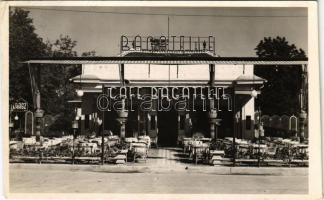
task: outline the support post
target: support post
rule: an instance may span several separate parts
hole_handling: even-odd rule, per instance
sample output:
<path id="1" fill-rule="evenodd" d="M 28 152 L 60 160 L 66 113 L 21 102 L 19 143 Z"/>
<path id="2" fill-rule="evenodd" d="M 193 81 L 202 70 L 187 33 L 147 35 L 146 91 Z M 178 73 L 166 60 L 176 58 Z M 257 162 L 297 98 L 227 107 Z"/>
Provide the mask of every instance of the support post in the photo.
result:
<path id="1" fill-rule="evenodd" d="M 73 129 L 73 136 L 72 151 L 72 163 L 74 166 L 75 160 L 75 139 L 76 129 Z"/>
<path id="2" fill-rule="evenodd" d="M 141 127 L 140 118 L 140 108 L 138 108 L 137 119 L 137 133 L 135 133 L 134 137 L 137 138 L 139 136 L 140 132 L 140 125 Z"/>
<path id="3" fill-rule="evenodd" d="M 235 145 L 236 141 L 235 142 L 236 135 L 236 107 L 235 103 L 236 105 L 235 99 L 236 101 L 235 94 L 235 81 L 233 84 L 233 142 L 232 146 L 233 150 L 233 166 L 237 165 L 236 164 L 236 143 Z"/>
<path id="4" fill-rule="evenodd" d="M 36 141 L 40 141 L 41 131 L 42 117 L 43 119 L 44 112 L 40 107 L 41 104 L 39 103 L 41 102 L 40 97 L 40 93 L 41 92 L 37 91 L 36 102 L 36 109 L 35 113 L 36 121 Z"/>
<path id="5" fill-rule="evenodd" d="M 125 99 L 122 99 L 122 110 L 118 111 L 118 121 L 119 121 L 121 125 L 120 130 L 120 138 L 123 139 L 125 138 L 126 133 L 125 133 L 127 117 L 128 117 L 128 113 L 125 109 Z"/>
<path id="6" fill-rule="evenodd" d="M 216 124 L 217 112 L 214 108 L 214 99 L 210 99 L 210 106 L 209 111 L 210 111 L 209 115 L 210 119 L 210 136 L 212 140 L 215 140 L 215 128 Z M 214 88 L 215 76 L 215 66 L 214 64 L 210 64 L 209 67 L 209 72 L 210 78 L 209 83 L 210 89 Z"/>
<path id="7" fill-rule="evenodd" d="M 125 131 L 126 127 L 125 127 L 128 115 L 128 113 L 125 109 L 125 99 L 122 99 L 122 110 L 118 112 L 118 120 L 121 124 L 120 133 L 120 138 L 123 139 L 125 138 Z M 121 86 L 123 87 L 125 84 L 124 67 L 124 64 L 120 64 L 120 76 Z"/>
<path id="8" fill-rule="evenodd" d="M 125 128 L 125 122 L 122 122 L 121 127 L 120 138 L 123 139 L 125 138 L 125 130 L 126 126 Z"/>
<path id="9" fill-rule="evenodd" d="M 104 111 L 102 111 L 102 123 L 101 138 L 102 139 L 101 146 L 101 164 L 104 165 L 104 127 L 105 123 L 103 122 L 105 122 Z M 102 92 L 104 95 L 104 87 L 106 86 L 102 85 Z"/>
<path id="10" fill-rule="evenodd" d="M 306 111 L 307 101 L 308 96 L 307 93 L 307 65 L 302 65 L 302 80 L 300 94 L 300 107 L 299 122 L 300 126 L 299 135 L 300 141 L 303 142 L 305 137 L 305 129 L 307 121 L 307 115 Z"/>
<path id="11" fill-rule="evenodd" d="M 121 84 L 123 87 L 125 83 L 124 70 L 124 64 L 120 64 L 120 78 Z"/>

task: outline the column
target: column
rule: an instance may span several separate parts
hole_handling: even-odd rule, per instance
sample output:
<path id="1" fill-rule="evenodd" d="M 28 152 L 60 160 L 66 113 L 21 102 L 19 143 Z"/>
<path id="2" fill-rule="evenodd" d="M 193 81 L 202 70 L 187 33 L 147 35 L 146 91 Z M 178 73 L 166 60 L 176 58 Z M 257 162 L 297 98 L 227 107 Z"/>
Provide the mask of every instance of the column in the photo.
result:
<path id="1" fill-rule="evenodd" d="M 41 131 L 42 120 L 44 113 L 44 112 L 40 107 L 40 101 L 41 103 L 40 97 L 40 93 L 39 91 L 35 92 L 37 93 L 36 100 L 36 109 L 35 113 L 36 121 L 36 140 L 39 141 L 40 141 Z"/>
<path id="2" fill-rule="evenodd" d="M 213 109 L 214 110 L 211 110 L 209 114 L 210 122 L 210 135 L 213 140 L 218 138 L 215 137 L 215 132 L 217 120 L 217 111 Z"/>
<path id="3" fill-rule="evenodd" d="M 126 134 L 125 133 L 127 117 L 128 117 L 128 113 L 125 109 L 125 99 L 122 99 L 122 109 L 116 113 L 118 113 L 118 121 L 119 121 L 121 125 L 120 130 L 120 138 L 123 139 L 124 139 Z M 124 64 L 120 64 L 120 76 L 121 86 L 123 86 L 125 85 L 124 68 Z"/>
<path id="4" fill-rule="evenodd" d="M 122 99 L 122 109 L 116 113 L 118 113 L 118 121 L 119 121 L 121 126 L 120 129 L 120 138 L 123 139 L 124 139 L 126 134 L 125 133 L 126 123 L 128 115 L 128 113 L 125 109 L 125 99 Z"/>
<path id="5" fill-rule="evenodd" d="M 134 135 L 135 139 L 136 138 L 139 136 L 140 132 L 140 110 L 138 107 L 138 109 L 137 113 L 138 111 L 137 116 L 137 130 Z"/>
<path id="6" fill-rule="evenodd" d="M 124 64 L 120 64 L 120 78 L 121 84 L 123 87 L 125 83 L 124 68 Z"/>
<path id="7" fill-rule="evenodd" d="M 210 136 L 212 140 L 216 139 L 215 136 L 215 129 L 216 121 L 215 121 L 217 117 L 217 112 L 214 108 L 214 99 L 210 99 L 210 110 L 209 114 L 210 122 Z M 209 67 L 210 82 L 209 84 L 210 88 L 212 88 L 214 87 L 215 77 L 215 66 L 214 64 L 210 64 Z"/>
<path id="8" fill-rule="evenodd" d="M 36 82 L 35 86 L 36 84 L 36 109 L 35 113 L 36 121 L 36 141 L 40 141 L 41 132 L 42 120 L 44 114 L 44 110 L 41 109 L 41 96 L 40 92 L 41 86 L 41 70 L 40 66 L 37 66 Z M 30 65 L 29 63 L 28 65 Z"/>
<path id="9" fill-rule="evenodd" d="M 307 115 L 306 111 L 307 101 L 308 96 L 307 93 L 307 65 L 302 65 L 302 80 L 300 94 L 300 107 L 299 122 L 300 126 L 299 127 L 299 135 L 301 143 L 303 140 L 304 142 L 305 134 L 305 129 L 307 121 Z"/>
<path id="10" fill-rule="evenodd" d="M 125 128 L 126 120 L 122 122 L 121 125 L 120 134 L 120 138 L 124 139 L 125 137 Z"/>

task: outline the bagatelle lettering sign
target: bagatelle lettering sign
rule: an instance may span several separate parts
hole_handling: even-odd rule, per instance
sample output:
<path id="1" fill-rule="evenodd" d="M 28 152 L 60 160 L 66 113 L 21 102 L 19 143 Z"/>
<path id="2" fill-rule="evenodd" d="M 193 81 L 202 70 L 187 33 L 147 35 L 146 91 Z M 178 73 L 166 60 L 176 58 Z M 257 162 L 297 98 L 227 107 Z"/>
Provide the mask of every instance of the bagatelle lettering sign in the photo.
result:
<path id="1" fill-rule="evenodd" d="M 25 99 L 20 99 L 17 101 L 12 103 L 11 106 L 11 110 L 15 112 L 24 112 L 28 110 L 28 105 L 27 101 L 23 100 Z"/>
<path id="2" fill-rule="evenodd" d="M 170 52 L 179 51 L 187 51 L 191 52 L 196 51 L 208 51 L 215 54 L 215 37 L 211 36 L 205 37 L 181 36 L 161 36 L 157 37 L 149 36 L 146 37 L 137 35 L 138 36 L 128 36 L 122 35 L 120 42 L 121 52 L 128 51 L 172 51 Z"/>

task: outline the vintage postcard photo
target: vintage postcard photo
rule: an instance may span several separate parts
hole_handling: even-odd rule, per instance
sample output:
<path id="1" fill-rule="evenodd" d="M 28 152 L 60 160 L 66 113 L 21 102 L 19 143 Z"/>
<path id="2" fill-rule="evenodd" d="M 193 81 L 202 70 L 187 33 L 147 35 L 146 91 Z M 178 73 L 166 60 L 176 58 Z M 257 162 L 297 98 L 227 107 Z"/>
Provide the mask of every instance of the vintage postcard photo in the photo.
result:
<path id="1" fill-rule="evenodd" d="M 133 2 L 127 3 L 81 2 L 66 3 L 52 2 L 12 2 L 3 5 L 6 20 L 8 56 L 3 68 L 5 92 L 4 135 L 7 193 L 18 198 L 24 198 L 30 195 L 40 195 L 45 198 L 56 194 L 95 195 L 152 195 L 156 196 L 168 194 L 170 198 L 197 198 L 204 194 L 206 198 L 218 195 L 229 195 L 233 198 L 251 195 L 276 198 L 290 198 L 297 199 L 321 197 L 319 93 L 317 30 L 317 8 L 314 2 L 267 3 L 257 2 L 237 2 L 232 4 L 217 2 L 202 3 L 188 2 Z"/>

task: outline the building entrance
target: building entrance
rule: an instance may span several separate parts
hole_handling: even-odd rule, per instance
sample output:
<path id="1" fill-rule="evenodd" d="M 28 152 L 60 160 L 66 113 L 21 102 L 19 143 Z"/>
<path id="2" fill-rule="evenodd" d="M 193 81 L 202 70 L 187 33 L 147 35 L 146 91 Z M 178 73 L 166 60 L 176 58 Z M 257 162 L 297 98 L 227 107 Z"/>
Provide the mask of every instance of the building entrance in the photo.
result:
<path id="1" fill-rule="evenodd" d="M 173 109 L 169 111 L 162 111 L 158 112 L 158 145 L 164 147 L 171 147 L 176 146 L 177 142 L 178 134 L 178 127 L 177 112 Z"/>

